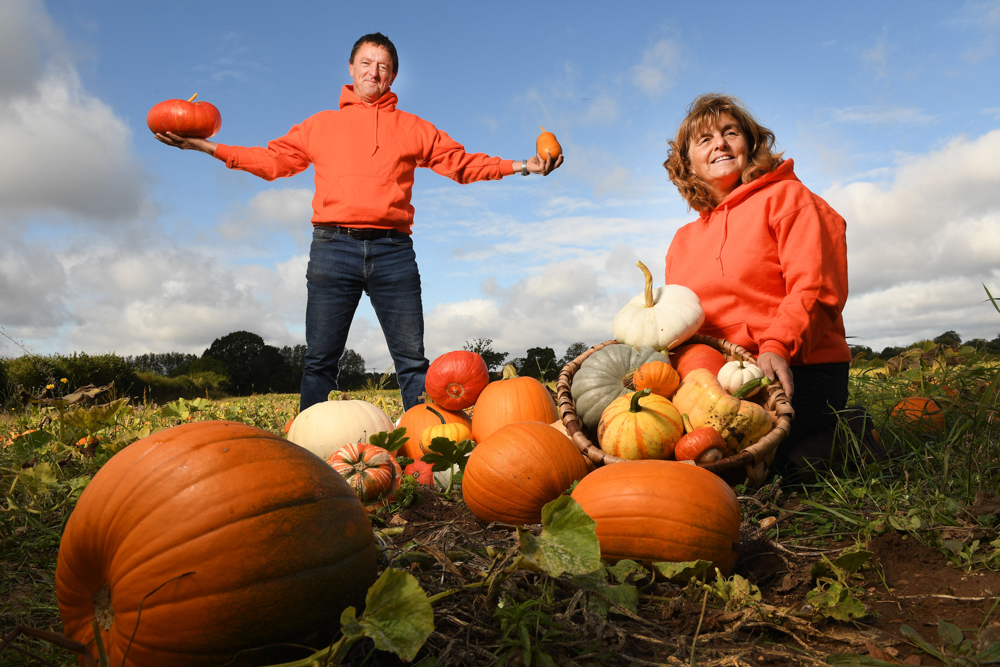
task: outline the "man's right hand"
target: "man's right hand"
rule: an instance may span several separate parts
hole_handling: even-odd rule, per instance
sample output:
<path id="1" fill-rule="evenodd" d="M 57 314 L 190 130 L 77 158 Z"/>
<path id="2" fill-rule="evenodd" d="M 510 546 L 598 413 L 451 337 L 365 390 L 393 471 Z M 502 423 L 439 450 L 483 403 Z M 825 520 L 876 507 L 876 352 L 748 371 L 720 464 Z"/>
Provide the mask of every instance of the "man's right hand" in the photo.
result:
<path id="1" fill-rule="evenodd" d="M 183 137 L 170 132 L 158 133 L 154 135 L 161 143 L 184 150 L 197 150 L 211 155 L 215 154 L 216 143 L 201 138 L 191 137 Z"/>
<path id="2" fill-rule="evenodd" d="M 565 156 L 561 155 L 557 158 L 552 158 L 547 150 L 544 160 L 539 154 L 527 160 L 527 170 L 531 173 L 536 174 L 547 175 L 552 171 L 562 165 Z"/>

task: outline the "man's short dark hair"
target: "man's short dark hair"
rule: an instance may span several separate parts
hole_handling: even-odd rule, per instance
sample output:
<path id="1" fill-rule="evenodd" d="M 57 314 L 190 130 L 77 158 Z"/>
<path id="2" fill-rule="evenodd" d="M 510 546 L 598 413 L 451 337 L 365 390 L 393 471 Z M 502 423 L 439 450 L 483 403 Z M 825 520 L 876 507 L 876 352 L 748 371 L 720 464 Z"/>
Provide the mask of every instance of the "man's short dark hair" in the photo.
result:
<path id="1" fill-rule="evenodd" d="M 354 45 L 350 54 L 349 63 L 353 64 L 356 53 L 363 44 L 370 44 L 381 47 L 387 50 L 391 57 L 393 65 L 393 75 L 398 74 L 398 57 L 396 49 L 392 42 L 387 37 L 377 31 L 376 33 L 367 34 L 358 39 Z"/>

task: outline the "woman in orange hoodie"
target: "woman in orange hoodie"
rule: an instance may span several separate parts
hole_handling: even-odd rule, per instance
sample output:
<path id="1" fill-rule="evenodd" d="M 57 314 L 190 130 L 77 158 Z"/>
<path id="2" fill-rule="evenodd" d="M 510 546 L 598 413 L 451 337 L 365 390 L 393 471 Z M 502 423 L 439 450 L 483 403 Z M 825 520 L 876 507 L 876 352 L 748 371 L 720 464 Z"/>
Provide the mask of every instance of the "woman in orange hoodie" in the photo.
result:
<path id="1" fill-rule="evenodd" d="M 848 369 L 851 358 L 841 313 L 848 294 L 845 222 L 825 201 L 806 188 L 793 174 L 793 163 L 774 151 L 775 138 L 734 97 L 710 93 L 695 99 L 670 146 L 664 167 L 690 207 L 700 213 L 699 219 L 682 227 L 673 238 L 666 257 L 665 283 L 685 285 L 699 294 L 706 317 L 700 333 L 729 340 L 753 352 L 767 376 L 780 381 L 796 412 L 791 433 L 780 445 L 774 467 L 780 471 L 791 460 L 796 468 L 830 457 L 836 423 L 836 412 L 844 409 L 848 393 Z"/>

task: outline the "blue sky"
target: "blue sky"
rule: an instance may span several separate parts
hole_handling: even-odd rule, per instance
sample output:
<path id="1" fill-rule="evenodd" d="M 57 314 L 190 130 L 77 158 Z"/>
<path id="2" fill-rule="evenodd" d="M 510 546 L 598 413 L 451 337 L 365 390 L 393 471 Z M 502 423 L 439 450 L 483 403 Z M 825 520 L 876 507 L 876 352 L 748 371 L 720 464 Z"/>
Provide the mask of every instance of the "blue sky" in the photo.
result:
<path id="1" fill-rule="evenodd" d="M 851 293 L 844 315 L 849 337 L 877 349 L 955 330 L 965 338 L 998 336 L 1000 317 L 984 301 L 982 284 L 1000 290 L 1000 2 L 687 3 L 396 3 L 295 2 L 280 10 L 275 2 L 172 2 L 169 6 L 113 0 L 6 0 L 0 4 L 0 323 L 0 356 L 19 356 L 21 345 L 36 353 L 203 351 L 216 338 L 237 330 L 254 331 L 276 346 L 302 344 L 312 171 L 270 184 L 201 154 L 180 152 L 157 143 L 144 124 L 147 109 L 163 99 L 199 96 L 222 111 L 221 143 L 262 146 L 314 112 L 336 107 L 351 45 L 361 34 L 380 30 L 395 42 L 401 59 L 395 90 L 402 109 L 423 116 L 473 151 L 519 160 L 531 154 L 540 125 L 557 134 L 567 163 L 552 175 L 460 186 L 427 170 L 417 170 L 414 237 L 424 288 L 427 354 L 431 358 L 475 338 L 492 338 L 496 349 L 520 357 L 528 347 L 549 346 L 560 356 L 570 343 L 608 340 L 615 312 L 642 287 L 637 258 L 662 278 L 663 258 L 675 229 L 694 218 L 664 174 L 666 144 L 696 94 L 717 90 L 739 96 L 773 132 L 802 181 L 847 218 Z M 380 371 L 391 363 L 374 314 L 365 299 L 356 316 L 348 344 Z"/>

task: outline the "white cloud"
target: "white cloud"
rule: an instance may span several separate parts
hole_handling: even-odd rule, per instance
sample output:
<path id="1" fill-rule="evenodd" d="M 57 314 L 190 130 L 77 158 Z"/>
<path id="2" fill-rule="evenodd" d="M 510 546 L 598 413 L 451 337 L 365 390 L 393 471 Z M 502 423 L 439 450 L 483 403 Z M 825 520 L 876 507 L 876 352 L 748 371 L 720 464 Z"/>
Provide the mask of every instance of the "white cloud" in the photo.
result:
<path id="1" fill-rule="evenodd" d="M 292 233 L 300 243 L 309 238 L 312 228 L 310 223 L 313 213 L 312 206 L 313 190 L 304 188 L 273 188 L 257 194 L 237 211 L 225 215 L 217 229 L 221 236 L 230 240 L 246 240 L 259 236 L 262 231 L 272 232 L 276 231 Z"/>
<path id="2" fill-rule="evenodd" d="M 97 223 L 137 217 L 142 211 L 142 168 L 131 151 L 131 129 L 109 107 L 83 90 L 79 77 L 63 51 L 40 4 L 21 0 L 0 7 L 0 86 L 0 145 L 5 153 L 0 163 L 0 218 L 54 212 L 86 217 Z"/>
<path id="3" fill-rule="evenodd" d="M 665 39 L 656 43 L 645 51 L 641 62 L 632 69 L 632 81 L 651 98 L 659 98 L 673 86 L 675 76 L 680 63 L 680 48 L 672 39 Z"/>
<path id="4" fill-rule="evenodd" d="M 905 125 L 924 126 L 936 121 L 935 116 L 926 114 L 922 109 L 895 107 L 848 107 L 840 109 L 834 109 L 831 114 L 834 121 L 838 122 L 857 123 L 873 125 Z"/>
<path id="5" fill-rule="evenodd" d="M 887 337 L 887 331 L 912 332 L 937 324 L 941 332 L 952 328 L 967 338 L 987 334 L 978 309 L 982 309 L 981 283 L 997 282 L 1000 251 L 1000 162 L 995 158 L 1000 151 L 1000 129 L 973 139 L 959 138 L 928 154 L 912 157 L 894 169 L 893 178 L 885 185 L 863 182 L 832 186 L 822 195 L 847 220 L 851 293 L 845 317 L 849 333 Z M 911 343 L 915 334 L 902 334 L 894 343 Z"/>

